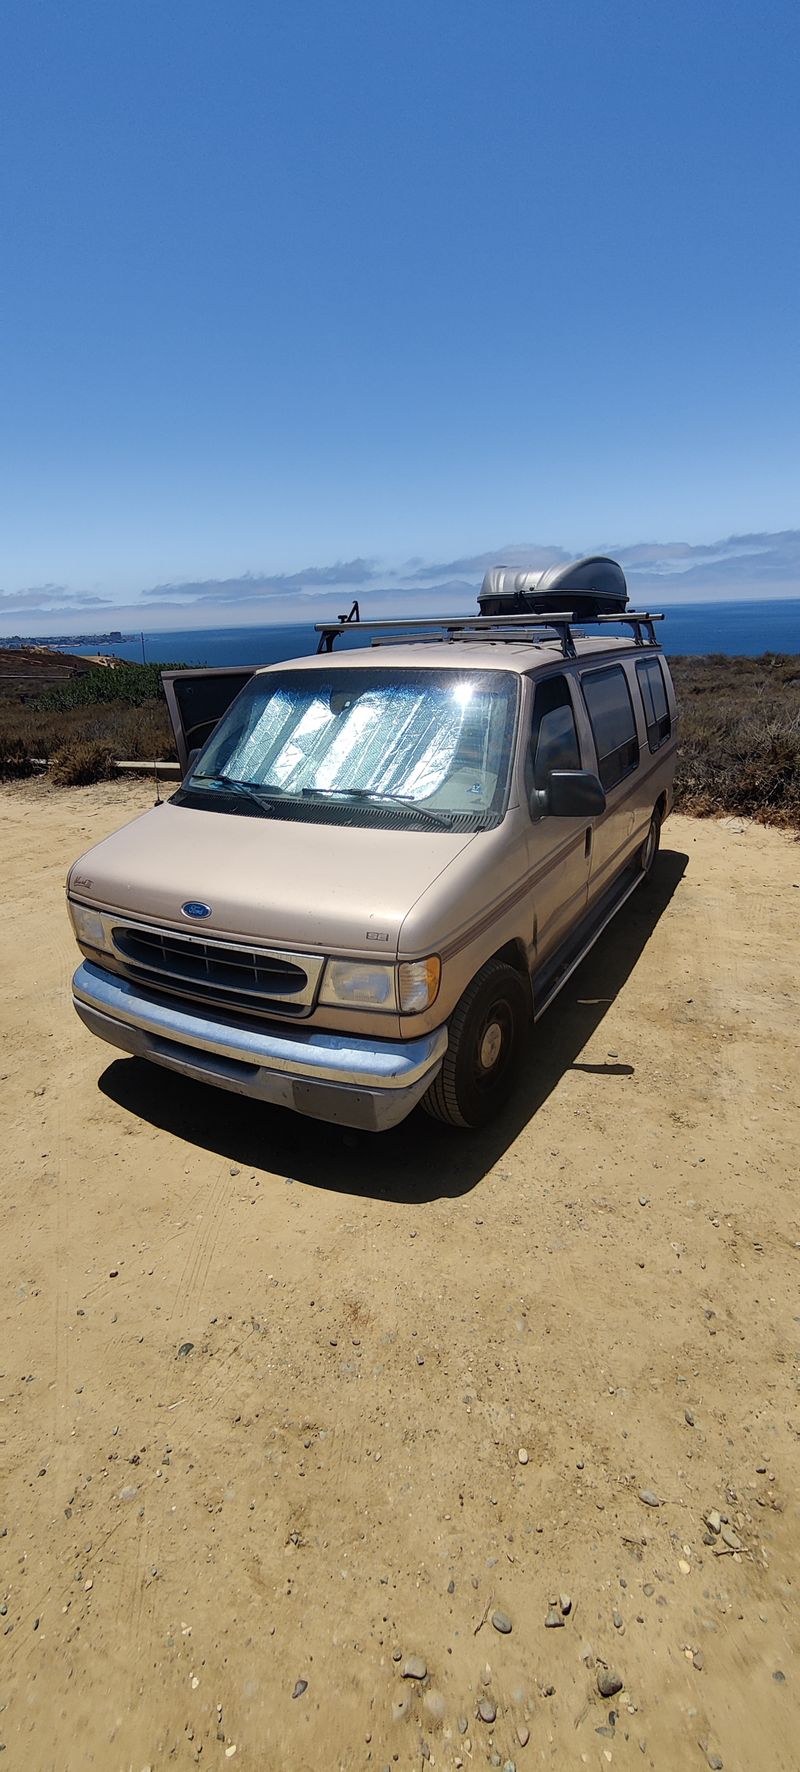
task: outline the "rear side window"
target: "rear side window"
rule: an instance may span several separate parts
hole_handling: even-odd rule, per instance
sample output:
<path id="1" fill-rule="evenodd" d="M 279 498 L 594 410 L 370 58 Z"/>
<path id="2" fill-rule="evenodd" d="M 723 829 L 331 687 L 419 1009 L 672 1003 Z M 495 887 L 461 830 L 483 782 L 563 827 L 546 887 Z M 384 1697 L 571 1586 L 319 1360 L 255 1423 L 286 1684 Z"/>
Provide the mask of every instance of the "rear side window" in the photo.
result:
<path id="1" fill-rule="evenodd" d="M 581 766 L 579 744 L 568 683 L 563 675 L 546 679 L 536 686 L 534 704 L 529 771 L 533 786 L 538 789 L 545 788 L 552 770 L 578 770 Z"/>
<path id="2" fill-rule="evenodd" d="M 638 681 L 643 703 L 648 742 L 651 753 L 658 750 L 670 735 L 671 723 L 663 673 L 659 659 L 654 657 L 637 662 L 636 668 Z"/>
<path id="3" fill-rule="evenodd" d="M 602 786 L 607 790 L 612 788 L 639 763 L 639 748 L 633 707 L 625 673 L 619 664 L 582 676 L 582 687 L 594 735 L 598 759 L 598 772 Z"/>

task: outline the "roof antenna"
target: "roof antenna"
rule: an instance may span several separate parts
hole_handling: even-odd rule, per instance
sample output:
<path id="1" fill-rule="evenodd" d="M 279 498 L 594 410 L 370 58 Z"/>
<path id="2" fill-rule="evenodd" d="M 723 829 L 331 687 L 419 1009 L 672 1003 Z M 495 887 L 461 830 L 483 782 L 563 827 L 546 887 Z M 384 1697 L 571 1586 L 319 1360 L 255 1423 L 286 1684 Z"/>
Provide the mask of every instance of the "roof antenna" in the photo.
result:
<path id="1" fill-rule="evenodd" d="M 156 796 L 155 805 L 160 806 L 163 804 L 160 793 L 160 779 L 158 771 L 158 761 L 154 758 L 153 763 L 154 779 L 156 791 Z"/>

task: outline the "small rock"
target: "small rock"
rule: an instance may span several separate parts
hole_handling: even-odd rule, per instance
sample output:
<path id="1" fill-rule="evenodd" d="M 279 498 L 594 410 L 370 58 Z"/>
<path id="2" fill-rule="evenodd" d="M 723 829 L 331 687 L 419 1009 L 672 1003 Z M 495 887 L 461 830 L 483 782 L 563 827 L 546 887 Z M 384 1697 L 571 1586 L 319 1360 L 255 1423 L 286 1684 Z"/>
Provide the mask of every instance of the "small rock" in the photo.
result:
<path id="1" fill-rule="evenodd" d="M 780 1684 L 785 1683 L 785 1675 L 783 1671 L 779 1670 L 775 1670 L 772 1675 L 773 1681 Z"/>
<path id="2" fill-rule="evenodd" d="M 502 1772 L 516 1772 L 516 1764 L 510 1759 L 503 1763 Z"/>
<path id="3" fill-rule="evenodd" d="M 492 1615 L 492 1626 L 501 1634 L 510 1634 L 512 1630 L 512 1622 L 509 1616 L 503 1611 L 498 1609 Z"/>
<path id="4" fill-rule="evenodd" d="M 179 1347 L 177 1357 L 186 1357 L 193 1350 L 194 1344 L 187 1341 Z"/>
<path id="5" fill-rule="evenodd" d="M 555 1602 L 551 1602 L 545 1621 L 545 1628 L 563 1628 L 564 1624 L 564 1619 Z"/>
<path id="6" fill-rule="evenodd" d="M 687 1408 L 684 1412 L 684 1419 L 687 1425 L 694 1428 L 695 1422 L 695 1418 L 693 1412 Z"/>
<path id="7" fill-rule="evenodd" d="M 425 1660 L 417 1655 L 411 1655 L 406 1660 L 403 1669 L 403 1678 L 421 1681 L 427 1677 L 427 1666 Z"/>
<path id="8" fill-rule="evenodd" d="M 462 1714 L 457 1719 L 457 1725 L 458 1733 L 463 1736 L 466 1735 L 468 1728 L 468 1718 Z"/>
<path id="9" fill-rule="evenodd" d="M 455 1591 L 455 1581 L 451 1578 L 447 1585 L 447 1592 L 449 1595 L 453 1595 Z"/>
<path id="10" fill-rule="evenodd" d="M 692 1664 L 697 1671 L 703 1671 L 704 1667 L 704 1657 L 702 1651 L 698 1650 L 692 1654 Z"/>
<path id="11" fill-rule="evenodd" d="M 622 1690 L 624 1683 L 619 1674 L 614 1671 L 601 1667 L 597 1673 L 597 1685 L 600 1695 L 605 1698 L 612 1697 Z"/>
<path id="12" fill-rule="evenodd" d="M 758 1463 L 755 1468 L 757 1474 L 766 1474 L 767 1466 L 763 1463 Z"/>
<path id="13" fill-rule="evenodd" d="M 125 1502 L 134 1499 L 137 1493 L 137 1485 L 126 1485 L 119 1491 L 119 1499 Z"/>
<path id="14" fill-rule="evenodd" d="M 723 1760 L 719 1754 L 711 1750 L 706 1750 L 706 1757 L 707 1763 L 712 1772 L 723 1772 Z"/>
<path id="15" fill-rule="evenodd" d="M 646 1207 L 649 1203 L 649 1197 L 640 1194 L 638 1197 L 640 1207 Z"/>
<path id="16" fill-rule="evenodd" d="M 733 1551 L 739 1551 L 743 1548 L 742 1541 L 729 1525 L 723 1523 L 721 1526 L 720 1536 L 727 1547 Z"/>
<path id="17" fill-rule="evenodd" d="M 560 1609 L 563 1616 L 569 1616 L 572 1609 L 572 1600 L 570 1594 L 562 1593 L 559 1598 Z"/>
<path id="18" fill-rule="evenodd" d="M 291 1698 L 296 1699 L 304 1694 L 308 1687 L 308 1682 L 304 1679 L 298 1679 L 294 1687 Z"/>
<path id="19" fill-rule="evenodd" d="M 402 1651 L 399 1647 L 394 1649 L 392 1657 L 395 1663 L 399 1663 L 402 1659 Z"/>
<path id="20" fill-rule="evenodd" d="M 438 1721 L 444 1718 L 446 1711 L 446 1702 L 444 1696 L 438 1691 L 432 1689 L 425 1692 L 423 1703 L 425 1709 L 431 1717 Z"/>
<path id="21" fill-rule="evenodd" d="M 521 1747 L 525 1747 L 530 1739 L 530 1731 L 527 1725 L 523 1724 L 517 1726 L 516 1732 L 518 1741 Z"/>
<path id="22" fill-rule="evenodd" d="M 649 1507 L 657 1507 L 661 1505 L 660 1501 L 656 1494 L 650 1489 L 645 1488 L 638 1491 L 638 1496 L 641 1502 Z"/>
<path id="23" fill-rule="evenodd" d="M 722 1521 L 720 1513 L 716 1510 L 713 1510 L 706 1515 L 705 1522 L 711 1532 L 718 1536 L 721 1530 Z"/>
<path id="24" fill-rule="evenodd" d="M 623 1628 L 623 1619 L 618 1610 L 614 1610 L 612 1617 L 612 1621 L 615 1629 L 620 1630 Z"/>
<path id="25" fill-rule="evenodd" d="M 518 1462 L 524 1466 L 529 1462 L 529 1455 L 528 1451 L 525 1447 L 521 1447 L 518 1451 Z"/>
<path id="26" fill-rule="evenodd" d="M 478 1702 L 477 1709 L 477 1716 L 486 1724 L 491 1724 L 495 1722 L 497 1714 L 497 1708 L 495 1702 L 491 1699 L 482 1697 Z"/>

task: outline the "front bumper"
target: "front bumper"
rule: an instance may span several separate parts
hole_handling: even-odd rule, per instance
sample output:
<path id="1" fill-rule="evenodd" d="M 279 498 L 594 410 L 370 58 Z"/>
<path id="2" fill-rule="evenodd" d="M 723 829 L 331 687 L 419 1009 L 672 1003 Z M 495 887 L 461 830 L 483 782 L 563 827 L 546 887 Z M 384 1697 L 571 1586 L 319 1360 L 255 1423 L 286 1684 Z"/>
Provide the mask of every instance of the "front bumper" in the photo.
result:
<path id="1" fill-rule="evenodd" d="M 253 1018 L 237 1017 L 235 1023 L 215 1014 L 212 1018 L 104 970 L 92 961 L 83 961 L 73 978 L 73 1003 L 80 1018 L 92 1032 L 118 1048 L 232 1092 L 253 1097 L 331 1122 L 373 1130 L 384 1130 L 402 1121 L 419 1101 L 438 1072 L 447 1046 L 447 1027 L 411 1041 L 372 1040 L 314 1029 L 268 1025 Z"/>

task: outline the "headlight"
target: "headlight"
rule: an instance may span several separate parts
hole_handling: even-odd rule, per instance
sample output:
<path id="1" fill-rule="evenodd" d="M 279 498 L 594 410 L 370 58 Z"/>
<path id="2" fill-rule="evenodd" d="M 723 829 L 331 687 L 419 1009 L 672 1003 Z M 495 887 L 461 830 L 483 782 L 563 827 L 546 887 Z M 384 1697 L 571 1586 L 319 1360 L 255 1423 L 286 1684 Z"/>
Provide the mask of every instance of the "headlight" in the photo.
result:
<path id="1" fill-rule="evenodd" d="M 438 957 L 434 956 L 423 960 L 401 963 L 398 967 L 378 962 L 332 959 L 328 961 L 319 998 L 320 1004 L 339 1007 L 364 1007 L 409 1014 L 422 1012 L 431 1006 L 437 996 L 442 968 Z"/>
<path id="2" fill-rule="evenodd" d="M 82 946 L 102 950 L 106 948 L 107 944 L 103 919 L 99 913 L 68 898 L 68 910 L 77 941 Z"/>
<path id="3" fill-rule="evenodd" d="M 442 965 L 437 955 L 419 961 L 401 963 L 398 968 L 398 995 L 400 1008 L 403 1013 L 418 1013 L 432 1006 L 438 992 Z"/>
<path id="4" fill-rule="evenodd" d="M 391 965 L 368 962 L 332 959 L 327 962 L 319 1001 L 324 1004 L 345 1007 L 368 1007 L 396 1011 L 395 970 Z"/>

